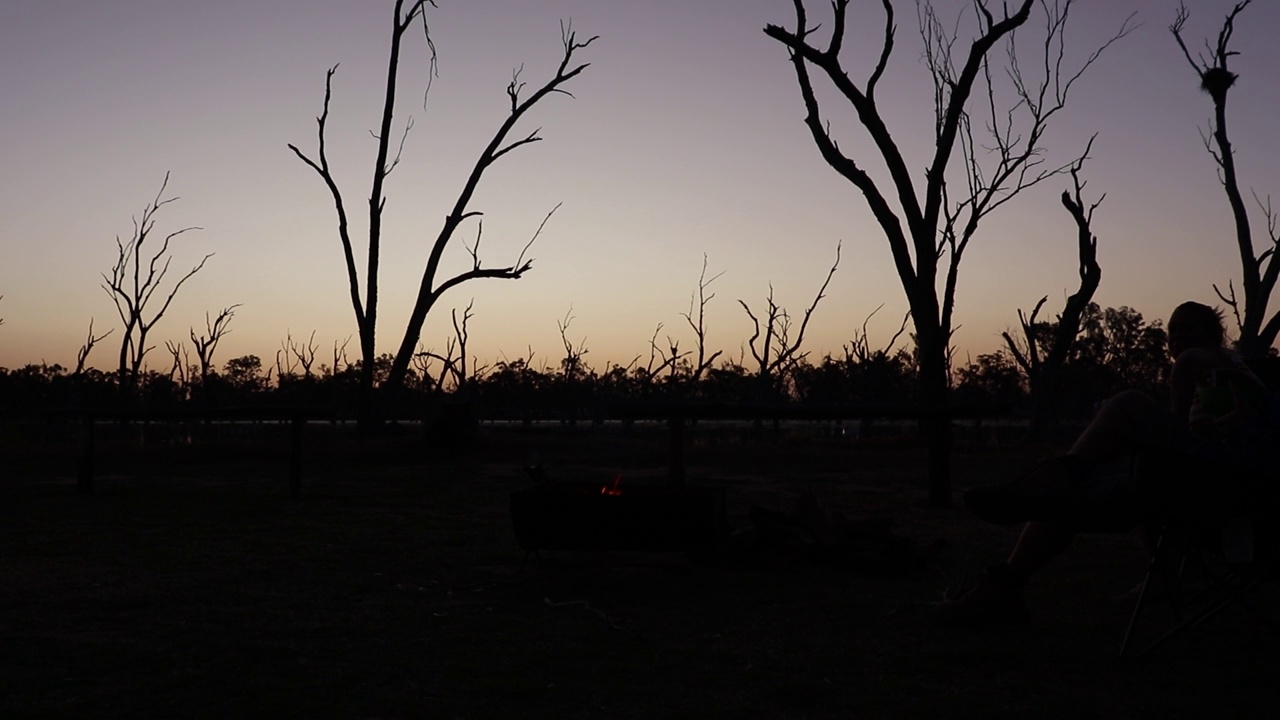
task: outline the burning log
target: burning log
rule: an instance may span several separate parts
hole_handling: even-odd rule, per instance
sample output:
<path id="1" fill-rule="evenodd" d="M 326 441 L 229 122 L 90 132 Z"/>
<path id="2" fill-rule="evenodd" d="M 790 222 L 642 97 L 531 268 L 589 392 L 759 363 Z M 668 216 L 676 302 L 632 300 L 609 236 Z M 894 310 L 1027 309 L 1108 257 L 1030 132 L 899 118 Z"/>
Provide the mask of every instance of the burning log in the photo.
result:
<path id="1" fill-rule="evenodd" d="M 526 551 L 553 550 L 596 551 L 682 551 L 715 548 L 725 536 L 725 501 L 723 488 L 685 485 L 624 484 L 620 474 L 607 483 L 575 482 L 545 482 L 511 493 L 511 514 L 517 542 Z"/>

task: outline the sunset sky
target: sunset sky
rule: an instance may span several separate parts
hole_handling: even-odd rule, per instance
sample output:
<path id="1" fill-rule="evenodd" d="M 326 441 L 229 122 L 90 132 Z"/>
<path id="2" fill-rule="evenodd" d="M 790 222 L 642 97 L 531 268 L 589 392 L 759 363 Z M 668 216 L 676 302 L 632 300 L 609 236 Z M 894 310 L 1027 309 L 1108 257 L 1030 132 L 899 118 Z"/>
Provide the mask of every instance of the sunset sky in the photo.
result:
<path id="1" fill-rule="evenodd" d="M 410 34 L 402 69 L 397 138 L 406 116 L 415 119 L 400 166 L 388 181 L 379 348 L 395 352 L 432 241 L 478 154 L 506 115 L 505 88 L 516 66 L 531 90 L 550 77 L 561 56 L 560 22 L 599 39 L 578 56 L 591 67 L 526 117 L 517 138 L 540 127 L 544 141 L 518 149 L 489 170 L 470 209 L 485 212 L 483 260 L 509 265 L 551 208 L 563 202 L 532 250 L 534 269 L 523 280 L 471 282 L 447 294 L 424 330 L 423 346 L 441 350 L 449 334 L 448 311 L 474 300 L 470 351 L 483 363 L 535 353 L 534 364 L 555 363 L 562 353 L 557 321 L 572 317 L 567 334 L 596 370 L 646 354 L 656 326 L 690 350 L 694 339 L 684 320 L 705 256 L 716 280 L 708 311 L 709 345 L 736 359 L 751 330 L 738 299 L 759 310 L 772 284 L 777 302 L 798 314 L 809 304 L 843 241 L 842 262 L 810 326 L 806 349 L 836 354 L 880 303 L 885 307 L 869 324 L 872 345 L 887 343 L 907 306 L 886 245 L 861 196 L 822 161 L 803 123 L 803 106 L 785 49 L 761 32 L 766 23 L 794 25 L 791 0 L 441 0 L 429 13 L 440 69 L 423 110 L 428 54 L 419 34 Z M 153 331 L 152 369 L 168 369 L 164 340 L 181 340 L 211 312 L 241 303 L 216 360 L 257 353 L 270 366 L 285 337 L 313 337 L 323 360 L 348 336 L 352 361 L 358 344 L 331 199 L 320 179 L 287 149 L 288 142 L 314 154 L 326 69 L 336 63 L 329 133 L 330 159 L 347 198 L 357 239 L 364 231 L 393 0 L 0 0 L 0 318 L 0 367 L 44 361 L 72 366 L 91 317 L 98 333 L 120 324 L 101 282 L 132 222 L 172 173 L 156 232 L 201 226 L 175 243 L 174 276 L 214 252 Z M 1154 321 L 1183 299 L 1214 300 L 1212 286 L 1240 275 L 1229 209 L 1201 137 L 1213 107 L 1168 31 L 1178 0 L 1081 0 L 1073 10 L 1068 59 L 1077 63 L 1135 12 L 1139 28 L 1108 51 L 1081 81 L 1045 139 L 1049 163 L 1068 161 L 1096 131 L 1085 196 L 1107 195 L 1094 217 L 1103 276 L 1098 303 L 1133 306 Z M 959 358 L 993 350 L 1021 309 L 1047 294 L 1055 310 L 1076 282 L 1074 226 L 1058 202 L 1066 178 L 1041 185 L 987 219 L 962 265 L 957 313 Z M 1261 1 L 1246 9 L 1237 29 L 1228 122 L 1244 186 L 1279 196 L 1280 4 Z M 879 95 L 891 129 L 918 169 L 932 150 L 932 85 L 921 58 L 914 3 L 899 2 L 897 47 Z M 861 85 L 871 70 L 884 22 L 879 2 L 855 2 L 844 64 Z M 1218 32 L 1231 0 L 1186 0 L 1192 15 L 1185 32 L 1193 50 Z M 827 102 L 844 151 L 875 169 L 871 147 L 846 108 Z M 90 364 L 112 367 L 120 330 L 96 348 Z M 973 25 L 970 2 L 940 0 L 940 13 Z M 470 261 L 459 241 L 447 258 L 456 272 Z M 829 4 L 811 1 L 811 18 L 826 20 Z M 458 239 L 475 240 L 474 223 Z"/>

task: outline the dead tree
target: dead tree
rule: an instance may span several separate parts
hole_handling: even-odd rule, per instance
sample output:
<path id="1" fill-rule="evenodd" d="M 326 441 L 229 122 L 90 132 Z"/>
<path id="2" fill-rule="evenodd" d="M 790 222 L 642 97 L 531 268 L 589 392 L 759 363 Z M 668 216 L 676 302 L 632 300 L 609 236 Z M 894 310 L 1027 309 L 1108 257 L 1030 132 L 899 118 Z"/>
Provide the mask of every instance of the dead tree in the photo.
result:
<path id="1" fill-rule="evenodd" d="M 1042 296 L 1028 316 L 1020 309 L 1018 313 L 1022 334 L 1021 342 L 1016 341 L 1007 331 L 1001 334 L 1015 361 L 1027 377 L 1033 403 L 1033 412 L 1030 433 L 1033 438 L 1045 438 L 1055 435 L 1059 426 L 1060 372 L 1070 354 L 1081 327 L 1081 320 L 1100 283 L 1102 272 L 1097 260 L 1097 239 L 1091 228 L 1093 213 L 1105 198 L 1105 194 L 1086 207 L 1082 194 L 1084 183 L 1078 178 L 1083 161 L 1078 161 L 1070 170 L 1073 184 L 1072 190 L 1063 192 L 1061 202 L 1073 219 L 1077 232 L 1079 287 L 1067 299 L 1054 327 L 1052 337 L 1045 337 L 1036 317 L 1048 299 Z"/>
<path id="2" fill-rule="evenodd" d="M 78 376 L 82 375 L 89 355 L 96 344 L 110 335 L 114 330 L 114 328 L 99 336 L 95 336 L 93 329 L 94 319 L 91 318 L 88 329 L 85 343 L 81 346 L 77 353 L 77 363 L 73 375 Z"/>
<path id="3" fill-rule="evenodd" d="M 761 388 L 767 392 L 776 390 L 775 382 L 785 376 L 787 371 L 807 355 L 799 353 L 810 318 L 823 297 L 840 263 L 841 244 L 837 244 L 836 258 L 810 306 L 805 310 L 794 339 L 791 339 L 792 318 L 785 308 L 776 303 L 772 283 L 766 299 L 763 328 L 760 319 L 742 299 L 738 301 L 753 323 L 753 333 L 747 344 L 756 365 L 756 375 L 759 380 Z"/>
<path id="4" fill-rule="evenodd" d="M 691 299 L 689 312 L 682 315 L 694 333 L 697 350 L 696 362 L 690 370 L 689 383 L 696 384 L 704 373 L 711 367 L 723 351 L 717 351 L 708 356 L 706 346 L 705 309 L 709 302 L 715 297 L 714 293 L 708 294 L 707 290 L 713 282 L 723 275 L 723 271 L 710 278 L 707 278 L 708 259 L 705 253 L 696 293 Z"/>
<path id="5" fill-rule="evenodd" d="M 679 342 L 673 339 L 670 335 L 666 336 L 666 349 L 657 342 L 664 325 L 658 322 L 649 344 L 649 358 L 643 370 L 637 370 L 641 380 L 646 387 L 652 386 L 655 379 L 665 371 L 670 379 L 674 379 L 681 365 L 681 361 L 688 357 L 690 353 L 679 351 Z M 639 361 L 638 355 L 627 368 L 634 367 Z"/>
<path id="6" fill-rule="evenodd" d="M 474 298 L 463 311 L 460 319 L 456 307 L 450 312 L 454 334 L 446 342 L 445 353 L 442 355 L 431 350 L 419 350 L 414 357 L 414 367 L 423 379 L 423 384 L 428 385 L 431 378 L 430 368 L 431 360 L 439 361 L 442 366 L 440 374 L 435 381 L 433 390 L 438 393 L 443 392 L 446 380 L 451 377 L 453 380 L 455 393 L 463 391 L 468 385 L 471 376 L 467 364 L 467 346 L 469 338 L 468 322 L 474 315 L 473 310 Z"/>
<path id="7" fill-rule="evenodd" d="M 189 388 L 190 375 L 189 371 L 192 367 L 190 363 L 190 354 L 185 345 L 180 341 L 176 344 L 171 341 L 166 340 L 164 345 L 172 358 L 172 362 L 168 376 L 171 382 L 175 382 L 181 388 Z"/>
<path id="8" fill-rule="evenodd" d="M 1236 241 L 1241 261 L 1243 297 L 1237 297 L 1233 282 L 1229 282 L 1225 293 L 1215 284 L 1214 289 L 1218 296 L 1234 312 L 1239 334 L 1237 348 L 1243 355 L 1255 357 L 1265 355 L 1275 343 L 1280 330 L 1280 309 L 1267 318 L 1268 306 L 1280 274 L 1280 264 L 1276 260 L 1276 251 L 1280 244 L 1280 236 L 1277 232 L 1277 216 L 1272 207 L 1269 196 L 1263 199 L 1253 192 L 1253 197 L 1264 216 L 1269 246 L 1259 254 L 1255 250 L 1251 220 L 1239 185 L 1235 154 L 1228 136 L 1226 110 L 1227 97 L 1238 76 L 1228 69 L 1228 59 L 1240 53 L 1229 49 L 1236 19 L 1253 0 L 1244 0 L 1235 5 L 1226 18 L 1214 44 L 1206 43 L 1207 57 L 1203 54 L 1193 57 L 1183 39 L 1182 32 L 1189 15 L 1185 5 L 1180 6 L 1170 31 L 1200 80 L 1200 88 L 1211 97 L 1215 113 L 1208 136 L 1202 135 L 1205 147 L 1219 168 L 1219 180 L 1227 196 L 1234 220 Z"/>
<path id="9" fill-rule="evenodd" d="M 1106 48 L 1132 30 L 1128 19 L 1116 34 L 1074 70 L 1064 67 L 1065 27 L 1072 1 L 1023 0 L 995 15 L 986 0 L 974 0 L 977 35 L 966 47 L 960 46 L 958 25 L 941 22 L 928 2 L 916 5 L 925 62 L 933 78 L 934 137 L 923 178 L 919 179 L 881 113 L 876 94 L 895 46 L 896 24 L 892 0 L 881 0 L 885 13 L 883 40 L 876 64 L 860 86 L 841 63 L 850 0 L 834 0 L 830 36 L 825 44 L 815 42 L 818 27 L 808 21 L 804 0 L 795 0 L 795 30 L 769 24 L 763 32 L 787 47 L 806 110 L 805 123 L 824 160 L 861 193 L 885 235 L 908 302 L 915 331 L 922 435 L 928 449 L 929 499 L 936 506 L 951 504 L 949 390 L 949 361 L 956 287 L 961 260 L 982 219 L 1029 187 L 1072 167 L 1044 165 L 1042 141 L 1049 119 L 1064 107 L 1070 89 Z M 866 160 L 848 156 L 839 146 L 819 105 L 811 70 L 825 77 L 854 112 L 875 147 L 874 159 L 885 166 L 888 185 L 868 172 Z M 1036 54 L 1037 78 L 1024 72 L 1013 34 L 1030 20 L 1032 7 L 1039 4 L 1045 15 L 1044 36 Z M 1003 43 L 1006 50 L 1003 72 L 993 72 L 989 56 Z M 1008 78 L 1012 100 L 1004 109 L 994 80 Z M 982 140 L 975 136 L 974 122 L 987 133 Z M 958 155 L 961 168 L 951 169 Z"/>
<path id="10" fill-rule="evenodd" d="M 871 318 L 883 308 L 883 303 L 865 317 L 860 330 L 854 330 L 852 341 L 842 347 L 847 365 L 856 363 L 863 364 L 874 360 L 888 358 L 898 340 L 905 331 L 910 318 L 910 312 L 905 313 L 898 329 L 883 348 L 872 349 L 870 343 L 868 325 Z"/>
<path id="11" fill-rule="evenodd" d="M 200 380 L 202 385 L 206 384 L 213 366 L 213 357 L 217 346 L 222 337 L 230 332 L 229 324 L 240 304 L 236 304 L 223 309 L 212 321 L 206 311 L 206 333 L 197 337 L 194 327 L 190 329 L 189 335 L 195 349 L 200 365 Z"/>
<path id="12" fill-rule="evenodd" d="M 582 338 L 576 346 L 568 336 L 567 331 L 573 320 L 571 306 L 563 320 L 557 320 L 557 325 L 565 355 L 560 362 L 564 379 L 570 384 L 586 374 L 587 370 L 583 358 L 589 351 L 586 347 L 586 337 Z"/>
<path id="13" fill-rule="evenodd" d="M 460 321 L 457 308 L 451 309 L 451 319 L 458 350 L 458 360 L 454 368 L 455 386 L 455 392 L 463 391 L 468 381 L 467 348 L 469 337 L 468 323 L 474 314 L 472 310 L 474 303 L 473 298 L 465 308 Z"/>
<path id="14" fill-rule="evenodd" d="M 179 197 L 163 198 L 170 177 L 167 172 L 164 181 L 154 200 L 145 207 L 140 217 L 135 217 L 133 236 L 126 242 L 116 235 L 117 259 L 109 274 L 103 273 L 103 288 L 113 300 L 124 329 L 119 353 L 118 372 L 121 386 L 129 391 L 135 386 L 146 354 L 152 347 L 147 346 L 147 335 L 167 310 L 183 284 L 202 269 L 212 253 L 206 255 L 172 286 L 156 311 L 149 318 L 147 311 L 163 284 L 171 264 L 170 245 L 174 239 L 190 231 L 201 229 L 192 225 L 165 235 L 155 253 L 148 254 L 150 246 L 144 247 L 150 238 L 156 222 L 156 215 L 162 207 L 176 201 Z"/>
<path id="15" fill-rule="evenodd" d="M 433 71 L 435 54 L 426 15 L 427 5 L 436 6 L 432 0 L 408 0 L 396 0 L 395 5 L 383 107 L 369 201 L 369 220 L 363 297 L 344 198 L 330 168 L 325 137 L 335 65 L 326 74 L 324 105 L 318 121 L 318 154 L 314 160 L 292 144 L 288 146 L 303 162 L 318 173 L 330 191 L 337 211 L 338 229 L 346 265 L 350 298 L 356 318 L 362 358 L 360 384 L 365 402 L 364 417 L 372 411 L 379 284 L 379 265 L 382 237 L 382 216 L 386 201 L 383 184 L 399 162 L 412 121 L 406 121 L 397 152 L 391 156 L 391 135 L 395 116 L 398 76 L 403 38 L 416 22 L 421 22 L 425 44 L 431 52 Z M 540 140 L 537 129 L 521 139 L 508 143 L 505 139 L 525 113 L 546 96 L 555 93 L 570 94 L 560 87 L 586 68 L 586 64 L 571 66 L 574 53 L 592 43 L 594 37 L 580 43 L 572 29 L 562 27 L 564 55 L 554 76 L 527 98 L 520 98 L 525 86 L 517 69 L 507 89 L 511 109 L 508 116 L 479 157 L 434 242 L 404 336 L 383 385 L 391 392 L 402 386 L 429 311 L 445 291 L 469 280 L 481 278 L 517 279 L 533 266 L 526 254 L 538 233 L 531 238 L 513 264 L 505 267 L 484 267 L 479 259 L 480 229 L 471 249 L 472 267 L 437 284 L 437 278 L 445 250 L 464 220 L 482 215 L 467 208 L 485 170 L 514 149 Z"/>
<path id="16" fill-rule="evenodd" d="M 432 350 L 426 349 L 421 349 L 416 353 L 412 364 L 412 368 L 419 378 L 420 387 L 438 394 L 443 392 L 445 382 L 449 377 L 455 361 L 453 354 L 456 347 L 452 340 L 446 342 L 446 355 L 441 355 Z M 439 375 L 433 378 L 432 371 L 433 361 L 441 361 L 442 365 Z"/>
<path id="17" fill-rule="evenodd" d="M 302 368 L 304 377 L 308 379 L 313 378 L 313 369 L 317 348 L 314 341 L 315 331 L 313 331 L 306 343 L 293 341 L 291 331 L 287 331 L 286 337 L 277 353 L 276 363 L 277 377 L 294 376 L 298 367 Z"/>
<path id="18" fill-rule="evenodd" d="M 278 379 L 291 378 L 296 377 L 297 362 L 289 352 L 289 339 L 287 338 L 282 344 L 281 348 L 276 350 L 275 359 L 275 368 Z"/>
<path id="19" fill-rule="evenodd" d="M 347 352 L 347 348 L 352 337 L 348 336 L 340 345 L 337 340 L 334 341 L 332 358 L 333 360 L 332 373 L 335 377 L 346 368 L 350 368 L 351 364 Z"/>

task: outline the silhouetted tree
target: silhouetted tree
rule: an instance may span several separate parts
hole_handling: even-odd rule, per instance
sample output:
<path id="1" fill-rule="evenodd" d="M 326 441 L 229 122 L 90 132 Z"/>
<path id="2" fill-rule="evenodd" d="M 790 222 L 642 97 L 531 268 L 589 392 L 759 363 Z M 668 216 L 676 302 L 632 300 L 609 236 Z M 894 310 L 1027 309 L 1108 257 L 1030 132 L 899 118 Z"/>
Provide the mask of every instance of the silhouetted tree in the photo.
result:
<path id="1" fill-rule="evenodd" d="M 958 369 L 957 374 L 958 378 L 955 393 L 958 400 L 974 404 L 984 404 L 1001 403 L 1012 405 L 1019 403 L 1026 395 L 1022 373 L 1019 366 L 1008 354 L 1001 352 L 979 354 L 976 361 Z"/>
<path id="2" fill-rule="evenodd" d="M 838 359 L 828 355 L 816 369 L 816 380 L 827 385 L 820 389 L 812 388 L 800 393 L 802 398 L 821 399 L 823 393 L 830 395 L 829 399 L 839 399 L 852 402 L 881 404 L 910 402 L 914 397 L 914 377 L 916 373 L 914 361 L 909 353 L 902 349 L 894 351 L 894 347 L 905 330 L 910 318 L 909 312 L 905 314 L 898 329 L 883 347 L 873 348 L 870 344 L 867 326 L 871 318 L 883 308 L 883 303 L 870 313 L 864 320 L 860 330 L 854 329 L 852 341 L 842 346 L 842 357 Z"/>
<path id="3" fill-rule="evenodd" d="M 1073 218 L 1077 231 L 1079 288 L 1068 299 L 1053 328 L 1052 337 L 1047 337 L 1037 322 L 1037 316 L 1047 299 L 1044 295 L 1027 316 L 1020 308 L 1018 312 L 1022 335 L 1018 342 L 1007 332 L 1001 333 L 1013 358 L 1026 375 L 1033 402 L 1030 436 L 1034 438 L 1050 437 L 1057 432 L 1059 425 L 1059 397 L 1062 391 L 1058 376 L 1068 358 L 1080 329 L 1081 320 L 1101 280 L 1101 269 L 1097 262 L 1097 239 L 1091 229 L 1093 211 L 1101 204 L 1103 197 L 1086 207 L 1081 195 L 1084 185 L 1078 177 L 1083 161 L 1078 161 L 1071 169 L 1073 191 L 1063 191 L 1061 202 Z"/>
<path id="4" fill-rule="evenodd" d="M 115 330 L 112 329 L 101 335 L 95 336 L 93 329 L 94 320 L 91 318 L 89 325 L 85 343 L 81 346 L 77 353 L 77 363 L 73 375 L 80 376 L 83 374 L 88 356 L 97 343 L 110 335 Z"/>
<path id="5" fill-rule="evenodd" d="M 831 280 L 839 265 L 842 245 L 838 243 L 835 260 L 809 307 L 805 310 L 793 340 L 791 336 L 793 321 L 786 309 L 775 302 L 772 283 L 766 298 L 766 307 L 763 317 L 763 330 L 761 320 L 742 299 L 738 301 L 753 323 L 753 333 L 747 344 L 755 364 L 760 388 L 766 393 L 775 394 L 783 390 L 779 382 L 788 370 L 807 355 L 799 353 L 808 324 L 814 311 L 823 298 Z"/>
<path id="6" fill-rule="evenodd" d="M 1102 370 L 1102 380 L 1082 387 L 1083 393 L 1098 401 L 1122 390 L 1131 388 L 1145 391 L 1163 399 L 1168 395 L 1164 391 L 1169 364 L 1167 349 L 1167 335 L 1160 320 L 1148 323 L 1141 313 L 1129 307 L 1099 309 L 1096 304 L 1091 304 L 1081 320 L 1082 332 L 1076 343 L 1077 364 Z"/>
<path id="7" fill-rule="evenodd" d="M 314 342 L 315 332 L 313 330 L 305 344 L 301 341 L 296 342 L 292 340 L 291 332 L 287 332 L 286 339 L 283 344 L 282 352 L 286 357 L 286 361 L 292 368 L 301 367 L 303 372 L 303 377 L 309 379 L 313 377 L 313 369 L 318 348 Z M 277 378 L 281 375 L 278 369 Z"/>
<path id="8" fill-rule="evenodd" d="M 166 339 L 165 346 L 172 359 L 172 363 L 168 375 L 169 379 L 183 389 L 190 387 L 190 379 L 195 367 L 190 363 L 190 353 L 183 342 L 175 343 Z"/>
<path id="9" fill-rule="evenodd" d="M 424 350 L 420 349 L 414 356 L 413 370 L 418 374 L 426 389 L 438 394 L 443 392 L 447 381 L 452 379 L 452 388 L 455 394 L 467 391 L 471 378 L 483 373 L 485 369 L 478 366 L 477 361 L 473 358 L 470 371 L 468 367 L 467 350 L 469 338 L 469 322 L 474 316 L 472 298 L 460 316 L 456 307 L 451 312 L 453 335 L 446 340 L 445 350 L 443 355 L 429 349 Z M 441 367 L 439 375 L 433 380 L 431 376 L 431 365 L 432 361 L 440 361 Z"/>
<path id="10" fill-rule="evenodd" d="M 331 374 L 335 376 L 349 369 L 351 364 L 348 357 L 346 350 L 351 338 L 349 336 L 339 345 L 337 340 L 334 341 L 332 358 L 333 362 L 330 371 Z"/>
<path id="11" fill-rule="evenodd" d="M 336 65 L 327 72 L 323 110 L 318 120 L 318 157 L 314 160 L 290 143 L 289 149 L 320 175 L 330 191 L 337 210 L 339 234 L 345 258 L 351 302 L 356 316 L 361 351 L 360 380 L 365 406 L 361 416 L 367 420 L 372 409 L 372 392 L 376 383 L 376 336 L 382 220 L 385 203 L 384 182 L 399 162 L 412 120 L 407 121 L 396 155 L 392 158 L 390 142 L 395 112 L 402 39 L 416 21 L 420 21 L 434 67 L 435 52 L 426 15 L 426 5 L 436 5 L 430 0 L 411 0 L 405 11 L 406 0 L 396 0 L 395 5 L 383 108 L 369 202 L 369 224 L 363 298 L 343 197 L 331 172 L 326 149 L 325 132 L 331 94 L 331 85 Z M 392 360 L 382 384 L 389 393 L 403 386 L 428 313 L 443 292 L 468 280 L 483 278 L 517 279 L 531 268 L 532 260 L 525 255 L 555 210 L 549 213 L 512 265 L 505 267 L 483 267 L 479 255 L 482 225 L 478 228 L 475 243 L 468 248 L 472 267 L 443 281 L 436 280 L 444 252 L 462 221 L 482 214 L 467 208 L 485 170 L 515 148 L 541 140 L 536 129 L 521 139 L 508 143 L 506 138 L 523 115 L 546 96 L 555 93 L 569 94 L 561 86 L 588 66 L 584 64 L 570 67 L 574 53 L 592 43 L 594 37 L 580 43 L 571 28 L 562 28 L 564 55 L 554 76 L 525 99 L 520 98 L 525 86 L 516 70 L 507 88 L 511 111 L 476 162 L 431 249 L 420 287 L 399 349 Z"/>
<path id="12" fill-rule="evenodd" d="M 694 385 L 721 355 L 722 350 L 707 355 L 706 338 L 705 309 L 709 302 L 715 297 L 714 293 L 708 294 L 708 289 L 713 282 L 723 275 L 723 271 L 710 278 L 707 277 L 708 257 L 704 254 L 703 261 L 698 283 L 698 287 L 690 301 L 690 310 L 682 316 L 694 332 L 697 349 L 696 363 L 692 365 L 689 379 Z"/>
<path id="13" fill-rule="evenodd" d="M 1226 111 L 1227 97 L 1238 76 L 1228 69 L 1228 59 L 1240 53 L 1229 49 L 1236 19 L 1253 0 L 1244 0 L 1235 5 L 1225 20 L 1214 45 L 1206 44 L 1210 56 L 1192 57 L 1181 35 L 1190 14 L 1184 4 L 1180 6 L 1170 30 L 1186 58 L 1199 77 L 1201 90 L 1209 95 L 1214 105 L 1214 118 L 1210 127 L 1210 136 L 1204 137 L 1205 147 L 1219 168 L 1219 178 L 1229 201 L 1235 225 L 1235 235 L 1241 263 L 1243 297 L 1238 297 L 1231 281 L 1225 294 L 1215 283 L 1214 290 L 1233 311 L 1239 331 L 1237 347 L 1245 356 L 1263 356 L 1274 345 L 1280 330 L 1280 309 L 1267 318 L 1267 308 L 1280 274 L 1280 263 L 1276 259 L 1276 251 L 1280 244 L 1280 234 L 1276 234 L 1277 217 L 1268 198 L 1264 201 L 1254 192 L 1253 198 L 1263 212 L 1270 245 L 1258 255 L 1255 250 L 1251 221 L 1240 189 L 1234 152 L 1228 136 Z"/>
<path id="14" fill-rule="evenodd" d="M 1145 391 L 1161 402 L 1168 398 L 1164 390 L 1168 365 L 1166 334 L 1160 322 L 1147 323 L 1140 312 L 1128 307 L 1102 309 L 1095 303 L 1089 303 L 1081 314 L 1078 332 L 1071 343 L 1064 362 L 1057 375 L 1059 413 L 1062 419 L 1080 423 L 1091 418 L 1099 402 L 1122 390 L 1135 389 Z M 1035 336 L 1043 354 L 1056 353 L 1055 339 L 1062 335 L 1055 322 L 1039 321 L 1031 325 L 1030 333 Z"/>
<path id="15" fill-rule="evenodd" d="M 550 390 L 552 383 L 547 374 L 532 367 L 533 353 L 531 348 L 526 357 L 512 360 L 504 359 L 496 363 L 493 371 L 477 384 L 476 393 L 490 409 L 491 413 L 501 417 L 511 417 L 529 421 L 541 415 L 546 403 L 546 391 Z"/>
<path id="16" fill-rule="evenodd" d="M 262 375 L 263 365 L 259 356 L 250 354 L 228 360 L 224 367 L 223 377 L 229 383 L 232 388 L 241 393 L 250 393 L 262 390 L 269 384 L 270 380 Z"/>
<path id="17" fill-rule="evenodd" d="M 637 381 L 640 388 L 650 392 L 658 381 L 673 384 L 688 374 L 689 365 L 686 359 L 690 353 L 679 351 L 679 341 L 667 335 L 665 339 L 665 348 L 657 339 L 665 325 L 658 323 L 650 339 L 648 360 L 644 366 L 638 366 L 639 355 L 627 366 L 631 372 L 631 377 Z"/>
<path id="18" fill-rule="evenodd" d="M 927 2 L 917 5 L 925 60 L 934 81 L 935 136 L 922 187 L 880 111 L 876 94 L 894 47 L 896 27 L 892 0 L 882 0 L 886 16 L 883 43 L 876 63 L 864 85 L 858 86 L 841 63 L 850 0 L 834 0 L 830 37 L 824 47 L 811 41 L 818 27 L 809 24 L 804 0 L 794 0 L 796 23 L 794 31 L 770 24 L 763 32 L 787 46 L 807 113 L 804 121 L 825 161 L 861 192 L 885 234 L 914 321 L 920 402 L 929 411 L 921 426 L 929 452 L 929 500 L 936 505 L 950 505 L 950 421 L 947 416 L 950 348 L 956 285 L 962 256 L 983 218 L 1025 189 L 1066 170 L 1070 165 L 1044 167 L 1042 139 L 1050 118 L 1064 107 L 1070 88 L 1106 47 L 1129 31 L 1129 22 L 1075 71 L 1063 67 L 1066 19 L 1072 3 L 1039 3 L 1046 17 L 1044 38 L 1035 65 L 1044 75 L 1033 79 L 1025 74 L 1014 40 L 1014 32 L 1028 21 L 1036 0 L 1023 0 L 997 18 L 985 0 L 974 0 L 979 35 L 961 55 L 956 47 L 958 33 L 939 19 Z M 887 170 L 891 186 L 888 194 L 860 161 L 844 154 L 821 111 L 810 72 L 811 67 L 827 77 L 843 99 L 851 105 Z M 1003 41 L 1009 56 L 1003 74 L 1009 80 L 1014 100 L 1008 109 L 1000 110 L 989 55 Z M 990 114 L 976 122 L 990 135 L 983 140 L 975 136 L 969 101 L 975 89 L 987 91 L 973 112 Z M 958 153 L 962 176 L 957 180 L 949 170 Z"/>
<path id="19" fill-rule="evenodd" d="M 154 228 L 158 211 L 164 206 L 176 201 L 179 197 L 163 198 L 170 176 L 166 173 L 164 181 L 154 200 L 145 207 L 140 217 L 134 217 L 134 233 L 127 242 L 116 236 L 117 259 L 109 274 L 103 273 L 103 288 L 113 300 L 124 329 L 119 355 L 118 371 L 122 388 L 129 390 L 135 387 L 146 353 L 153 348 L 146 345 L 147 335 L 164 314 L 184 283 L 203 268 L 212 253 L 206 255 L 173 285 L 156 311 L 148 319 L 146 310 L 162 285 L 172 260 L 169 250 L 171 242 L 182 234 L 201 229 L 192 225 L 167 234 L 156 251 L 148 255 L 149 247 L 144 248 Z"/>
<path id="20" fill-rule="evenodd" d="M 710 369 L 700 384 L 700 392 L 704 397 L 726 402 L 748 402 L 758 400 L 760 381 L 758 376 L 746 368 L 741 359 L 739 361 L 725 360 L 718 366 Z"/>
<path id="21" fill-rule="evenodd" d="M 235 311 L 240 305 L 236 304 L 225 308 L 212 321 L 206 311 L 206 332 L 198 336 L 194 328 L 189 329 L 190 338 L 195 348 L 200 365 L 200 379 L 202 384 L 207 382 L 211 371 L 214 367 L 213 358 L 217 345 L 224 336 L 230 332 L 229 324 L 234 317 Z"/>

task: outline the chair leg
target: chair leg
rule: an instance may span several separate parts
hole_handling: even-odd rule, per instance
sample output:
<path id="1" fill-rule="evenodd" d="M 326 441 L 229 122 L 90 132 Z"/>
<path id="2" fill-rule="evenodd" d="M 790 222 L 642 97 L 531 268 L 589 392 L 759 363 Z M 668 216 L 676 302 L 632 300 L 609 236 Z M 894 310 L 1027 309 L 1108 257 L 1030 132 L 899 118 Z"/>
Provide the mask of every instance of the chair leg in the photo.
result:
<path id="1" fill-rule="evenodd" d="M 1142 611 L 1145 607 L 1147 594 L 1151 577 L 1151 571 L 1149 570 L 1142 583 L 1137 602 L 1130 619 L 1124 636 L 1120 650 L 1120 656 L 1123 658 L 1129 657 L 1128 653 L 1131 640 L 1138 621 Z"/>
<path id="2" fill-rule="evenodd" d="M 1157 535 L 1153 551 L 1144 575 L 1138 598 L 1123 638 L 1120 653 L 1121 658 L 1128 657 L 1131 642 L 1139 619 L 1147 603 L 1147 599 L 1153 576 L 1158 574 L 1166 549 L 1166 541 L 1165 532 L 1163 528 Z M 1172 599 L 1173 595 L 1168 578 L 1161 576 L 1167 596 Z M 1177 613 L 1177 603 L 1173 604 Z"/>
<path id="3" fill-rule="evenodd" d="M 1245 596 L 1269 581 L 1263 577 L 1243 576 L 1231 570 L 1215 572 L 1204 558 L 1191 553 L 1183 553 L 1179 571 L 1178 596 L 1171 596 L 1176 621 L 1174 625 L 1141 650 L 1130 655 L 1131 645 L 1139 617 L 1147 602 L 1147 594 L 1153 574 L 1159 573 L 1159 566 L 1167 549 L 1163 533 L 1158 540 L 1139 597 L 1121 646 L 1121 657 L 1136 659 L 1143 657 L 1185 631 L 1198 627 L 1232 605 L 1239 605 L 1273 631 L 1279 629 L 1273 619 L 1249 602 Z M 1189 615 L 1184 616 L 1180 608 L 1182 604 L 1180 579 L 1189 561 L 1208 579 L 1208 585 L 1195 593 L 1195 597 L 1187 600 Z"/>

